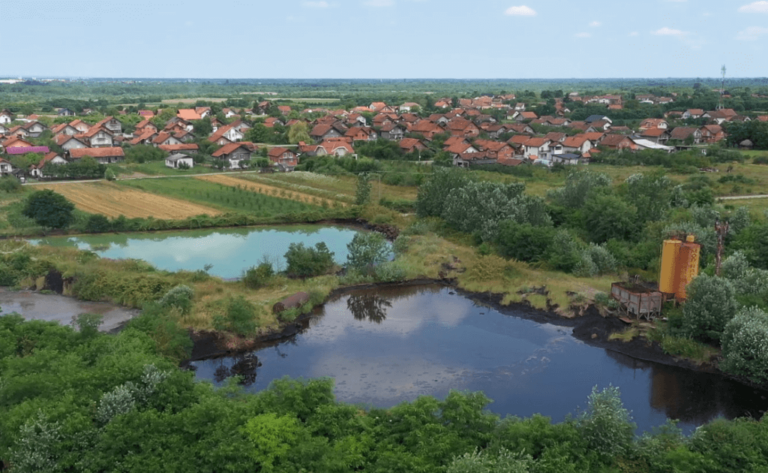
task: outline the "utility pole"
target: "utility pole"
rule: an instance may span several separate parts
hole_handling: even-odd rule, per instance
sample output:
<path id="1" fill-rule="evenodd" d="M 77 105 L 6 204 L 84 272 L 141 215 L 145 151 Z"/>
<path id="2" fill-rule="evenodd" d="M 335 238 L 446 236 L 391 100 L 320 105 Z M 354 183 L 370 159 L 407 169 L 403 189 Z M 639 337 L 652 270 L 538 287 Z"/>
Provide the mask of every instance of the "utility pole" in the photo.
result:
<path id="1" fill-rule="evenodd" d="M 720 276 L 721 270 L 722 256 L 724 249 L 724 242 L 725 238 L 729 231 L 729 223 L 716 220 L 715 227 L 717 238 L 716 267 L 715 272 L 716 276 Z"/>

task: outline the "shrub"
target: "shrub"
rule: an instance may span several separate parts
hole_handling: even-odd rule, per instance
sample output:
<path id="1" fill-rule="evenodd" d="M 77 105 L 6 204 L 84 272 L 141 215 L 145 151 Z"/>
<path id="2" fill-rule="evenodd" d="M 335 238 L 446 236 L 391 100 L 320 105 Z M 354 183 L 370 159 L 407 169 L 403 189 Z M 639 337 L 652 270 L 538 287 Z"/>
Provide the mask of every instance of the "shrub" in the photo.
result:
<path id="1" fill-rule="evenodd" d="M 688 299 L 683 308 L 683 330 L 686 335 L 696 339 L 719 342 L 726 325 L 735 315 L 738 309 L 738 304 L 736 300 L 736 291 L 732 283 L 728 279 L 701 274 L 687 286 Z"/>
<path id="2" fill-rule="evenodd" d="M 103 322 L 103 316 L 99 314 L 81 314 L 75 317 L 75 323 L 81 335 L 85 338 L 93 338 L 98 332 L 98 328 Z"/>
<path id="3" fill-rule="evenodd" d="M 583 437 L 589 444 L 592 449 L 605 459 L 612 458 L 625 453 L 632 442 L 634 435 L 635 425 L 632 421 L 629 411 L 624 408 L 620 398 L 620 390 L 616 387 L 611 386 L 601 391 L 594 387 L 588 401 L 588 409 L 578 418 L 577 427 Z"/>
<path id="4" fill-rule="evenodd" d="M 257 289 L 267 285 L 270 280 L 274 275 L 274 269 L 272 263 L 266 261 L 261 263 L 257 267 L 252 267 L 245 272 L 242 279 L 247 288 Z"/>
<path id="5" fill-rule="evenodd" d="M 241 296 L 229 299 L 224 315 L 215 316 L 213 322 L 215 329 L 221 331 L 228 331 L 236 334 L 245 336 L 253 334 L 258 326 L 256 319 L 257 311 L 256 307 Z"/>
<path id="6" fill-rule="evenodd" d="M 111 226 L 109 221 L 107 217 L 103 215 L 98 214 L 90 215 L 86 221 L 85 227 L 85 231 L 92 233 L 101 233 L 108 232 Z"/>
<path id="7" fill-rule="evenodd" d="M 191 311 L 193 305 L 194 289 L 184 285 L 179 285 L 170 290 L 160 299 L 159 304 L 165 308 L 170 308 L 174 307 L 179 310 L 182 315 L 188 315 Z"/>
<path id="8" fill-rule="evenodd" d="M 374 232 L 358 232 L 347 246 L 349 252 L 347 262 L 348 266 L 359 271 L 364 271 L 387 261 L 390 251 L 386 239 L 380 233 Z"/>
<path id="9" fill-rule="evenodd" d="M 533 226 L 529 224 L 519 224 L 510 220 L 505 220 L 500 223 L 499 228 L 499 233 L 496 241 L 500 252 L 505 258 L 513 258 L 520 261 L 534 262 L 543 260 L 553 241 L 556 231 L 551 227 Z"/>
<path id="10" fill-rule="evenodd" d="M 723 370 L 730 373 L 747 377 L 758 384 L 768 381 L 768 314 L 756 307 L 742 309 L 726 326 L 722 338 L 723 360 L 720 365 Z"/>
<path id="11" fill-rule="evenodd" d="M 485 281 L 503 279 L 509 276 L 512 268 L 507 261 L 497 255 L 479 256 L 473 264 L 469 265 L 468 269 L 466 273 L 470 280 L 477 281 Z"/>
<path id="12" fill-rule="evenodd" d="M 547 253 L 547 262 L 555 269 L 567 272 L 572 272 L 580 261 L 582 257 L 580 243 L 566 230 L 558 230 L 555 234 L 549 250 Z"/>
<path id="13" fill-rule="evenodd" d="M 548 196 L 557 203 L 565 207 L 574 208 L 581 208 L 589 195 L 594 189 L 610 186 L 612 181 L 608 175 L 589 171 L 571 171 L 567 177 L 565 187 L 550 192 Z"/>
<path id="14" fill-rule="evenodd" d="M 589 277 L 616 272 L 617 264 L 616 260 L 606 247 L 593 244 L 591 244 L 581 252 L 581 258 L 574 269 L 574 274 L 583 277 Z"/>
<path id="15" fill-rule="evenodd" d="M 442 216 L 447 196 L 455 189 L 462 187 L 469 182 L 468 174 L 464 171 L 453 168 L 447 169 L 437 168 L 431 178 L 419 187 L 416 208 L 418 217 L 438 217 Z"/>
<path id="16" fill-rule="evenodd" d="M 637 209 L 616 196 L 596 194 L 586 199 L 583 207 L 584 227 L 591 240 L 596 243 L 605 243 L 610 239 L 631 240 L 636 235 L 638 218 Z"/>
<path id="17" fill-rule="evenodd" d="M 502 447 L 499 451 L 497 455 L 490 454 L 488 450 L 482 451 L 475 450 L 474 452 L 455 457 L 447 469 L 447 473 L 528 473 L 533 465 L 533 460 L 530 455 L 518 454 L 514 454 Z"/>
<path id="18" fill-rule="evenodd" d="M 9 193 L 13 193 L 20 192 L 22 188 L 20 181 L 16 178 L 12 176 L 4 176 L 0 178 L 0 190 Z"/>
<path id="19" fill-rule="evenodd" d="M 310 247 L 306 247 L 303 243 L 292 243 L 285 255 L 287 263 L 287 274 L 291 277 L 311 277 L 324 274 L 331 270 L 334 264 L 333 258 L 334 253 L 330 252 L 325 243 L 321 242 L 316 244 L 314 248 Z"/>
<path id="20" fill-rule="evenodd" d="M 402 281 L 406 279 L 406 270 L 396 262 L 389 262 L 380 265 L 375 268 L 375 277 L 377 281 L 389 283 Z"/>
<path id="21" fill-rule="evenodd" d="M 753 164 L 766 165 L 768 165 L 768 156 L 758 156 L 753 159 Z"/>
<path id="22" fill-rule="evenodd" d="M 357 184 L 355 200 L 355 205 L 365 205 L 370 202 L 371 190 L 372 186 L 368 174 L 360 174 L 357 180 Z"/>
<path id="23" fill-rule="evenodd" d="M 408 236 L 402 234 L 397 237 L 392 246 L 392 249 L 395 254 L 400 255 L 407 253 L 410 245 L 410 240 Z"/>

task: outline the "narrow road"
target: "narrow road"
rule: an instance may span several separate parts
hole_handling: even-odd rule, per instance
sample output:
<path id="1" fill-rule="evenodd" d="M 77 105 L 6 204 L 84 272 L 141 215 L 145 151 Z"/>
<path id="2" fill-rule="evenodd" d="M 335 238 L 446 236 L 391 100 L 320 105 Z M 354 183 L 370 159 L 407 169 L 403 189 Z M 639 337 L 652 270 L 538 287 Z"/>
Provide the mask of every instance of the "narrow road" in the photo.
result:
<path id="1" fill-rule="evenodd" d="M 740 200 L 755 199 L 759 199 L 768 198 L 768 194 L 763 194 L 765 195 L 754 195 L 734 196 L 718 197 L 717 200 Z"/>
<path id="2" fill-rule="evenodd" d="M 202 173 L 196 174 L 170 175 L 158 175 L 152 176 L 148 175 L 139 177 L 128 177 L 115 179 L 118 181 L 137 180 L 144 179 L 180 178 L 192 178 L 200 176 L 219 175 L 237 175 L 244 174 L 259 173 L 259 171 L 230 171 L 228 172 Z M 81 183 L 89 183 L 103 181 L 106 179 L 94 179 L 90 180 L 72 180 L 37 182 L 28 182 L 24 184 L 24 186 L 47 185 L 70 184 Z"/>

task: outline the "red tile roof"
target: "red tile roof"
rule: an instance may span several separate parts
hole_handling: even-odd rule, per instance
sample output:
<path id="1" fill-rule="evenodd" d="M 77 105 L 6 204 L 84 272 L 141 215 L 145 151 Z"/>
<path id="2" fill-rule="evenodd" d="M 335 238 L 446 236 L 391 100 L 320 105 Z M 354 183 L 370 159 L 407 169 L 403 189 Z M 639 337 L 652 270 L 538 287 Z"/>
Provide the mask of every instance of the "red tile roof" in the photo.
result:
<path id="1" fill-rule="evenodd" d="M 184 120 L 190 121 L 195 120 L 199 120 L 202 118 L 198 112 L 194 109 L 179 109 L 176 116 Z"/>
<path id="2" fill-rule="evenodd" d="M 216 151 L 211 155 L 214 157 L 219 157 L 230 154 L 236 150 L 241 147 L 245 147 L 247 149 L 251 150 L 252 143 L 248 142 L 238 142 L 236 143 L 230 143 L 223 146 Z"/>
<path id="3" fill-rule="evenodd" d="M 164 151 L 169 152 L 186 151 L 199 150 L 199 146 L 194 143 L 184 143 L 186 144 L 168 145 L 159 145 L 158 148 Z"/>
<path id="4" fill-rule="evenodd" d="M 105 157 L 117 157 L 115 156 L 123 157 L 124 153 L 123 149 L 119 147 L 106 147 L 104 148 L 83 148 L 73 149 L 69 151 L 70 157 L 73 159 L 79 159 L 85 156 L 89 156 L 94 158 Z"/>

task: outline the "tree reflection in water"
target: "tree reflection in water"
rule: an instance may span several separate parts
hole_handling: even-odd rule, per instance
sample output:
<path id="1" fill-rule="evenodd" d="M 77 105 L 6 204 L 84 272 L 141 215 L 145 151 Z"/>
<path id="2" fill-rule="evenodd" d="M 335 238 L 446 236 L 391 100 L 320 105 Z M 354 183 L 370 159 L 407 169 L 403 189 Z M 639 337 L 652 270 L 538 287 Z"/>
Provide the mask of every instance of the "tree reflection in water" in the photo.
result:
<path id="1" fill-rule="evenodd" d="M 255 383 L 257 374 L 256 370 L 261 364 L 258 360 L 258 356 L 251 354 L 246 354 L 234 358 L 235 363 L 230 367 L 223 364 L 223 359 L 221 364 L 214 372 L 214 379 L 218 384 L 231 377 L 239 376 L 239 384 L 246 386 L 250 386 Z"/>
<path id="2" fill-rule="evenodd" d="M 392 302 L 388 299 L 371 293 L 365 294 L 354 294 L 350 296 L 347 302 L 347 308 L 353 315 L 356 320 L 362 321 L 367 320 L 374 323 L 381 324 L 386 318 L 387 309 L 392 307 Z"/>

